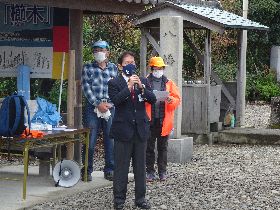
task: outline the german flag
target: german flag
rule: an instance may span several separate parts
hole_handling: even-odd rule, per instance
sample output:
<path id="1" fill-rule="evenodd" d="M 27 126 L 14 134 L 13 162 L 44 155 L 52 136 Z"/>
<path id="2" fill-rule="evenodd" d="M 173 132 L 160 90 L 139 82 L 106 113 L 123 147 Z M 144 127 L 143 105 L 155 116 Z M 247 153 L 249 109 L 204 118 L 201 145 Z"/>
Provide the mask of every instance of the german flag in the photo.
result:
<path id="1" fill-rule="evenodd" d="M 67 79 L 69 63 L 69 48 L 70 42 L 69 21 L 69 9 L 59 8 L 53 8 L 53 26 L 52 30 L 53 34 L 53 65 L 52 78 L 55 79 L 60 79 L 61 77 L 62 63 L 63 57 L 63 53 L 65 53 L 65 57 L 64 74 L 63 79 Z"/>

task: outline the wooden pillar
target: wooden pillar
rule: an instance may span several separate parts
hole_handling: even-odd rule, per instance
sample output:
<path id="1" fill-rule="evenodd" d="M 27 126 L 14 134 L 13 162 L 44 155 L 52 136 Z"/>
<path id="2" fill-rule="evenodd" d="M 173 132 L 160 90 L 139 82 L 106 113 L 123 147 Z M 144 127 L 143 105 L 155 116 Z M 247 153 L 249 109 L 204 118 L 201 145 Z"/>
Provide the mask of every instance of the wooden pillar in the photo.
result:
<path id="1" fill-rule="evenodd" d="M 244 30 L 239 32 L 239 41 L 238 39 L 239 47 L 239 68 L 237 74 L 237 90 L 236 111 L 236 123 L 238 127 L 243 127 L 245 124 L 245 111 L 246 101 L 245 97 L 246 91 L 246 63 L 247 43 L 247 30 Z M 243 17 L 247 19 L 248 9 L 248 2 L 249 1 L 245 0 L 243 2 Z"/>
<path id="2" fill-rule="evenodd" d="M 160 19 L 160 55 L 164 60 L 167 65 L 168 65 L 165 70 L 165 75 L 174 82 L 178 86 L 181 97 L 182 95 L 182 76 L 183 54 L 183 21 L 182 17 L 178 16 L 161 16 Z M 182 102 L 175 113 L 174 120 L 174 138 L 181 138 L 181 132 L 182 110 Z"/>
<path id="3" fill-rule="evenodd" d="M 146 77 L 147 73 L 147 69 L 146 71 L 147 65 L 147 37 L 145 36 L 145 32 L 143 28 L 141 28 L 141 35 L 140 52 L 140 75 L 144 77 Z"/>
<path id="4" fill-rule="evenodd" d="M 68 76 L 67 99 L 67 127 L 70 128 L 74 128 L 74 113 L 75 95 L 75 52 L 74 50 L 70 50 L 69 53 L 69 65 Z M 66 157 L 68 160 L 72 160 L 74 156 L 74 143 L 68 143 L 67 146 L 67 153 Z M 74 137 L 73 135 L 72 138 Z"/>
<path id="5" fill-rule="evenodd" d="M 212 136 L 210 130 L 210 114 L 211 100 L 210 102 L 211 94 L 211 53 L 211 32 L 210 30 L 206 30 L 205 47 L 204 66 L 204 79 L 206 86 L 207 104 L 207 117 L 206 124 L 207 122 L 206 128 L 207 128 L 206 132 L 208 136 L 208 142 L 211 146 L 212 142 Z"/>
<path id="6" fill-rule="evenodd" d="M 70 48 L 75 51 L 76 56 L 75 57 L 75 68 L 76 90 L 76 99 L 74 105 L 74 125 L 77 129 L 82 127 L 82 99 L 81 78 L 83 62 L 83 56 L 82 52 L 83 44 L 83 11 L 81 10 L 70 10 Z M 74 158 L 79 164 L 81 161 L 81 148 L 79 143 L 75 143 L 75 149 Z"/>

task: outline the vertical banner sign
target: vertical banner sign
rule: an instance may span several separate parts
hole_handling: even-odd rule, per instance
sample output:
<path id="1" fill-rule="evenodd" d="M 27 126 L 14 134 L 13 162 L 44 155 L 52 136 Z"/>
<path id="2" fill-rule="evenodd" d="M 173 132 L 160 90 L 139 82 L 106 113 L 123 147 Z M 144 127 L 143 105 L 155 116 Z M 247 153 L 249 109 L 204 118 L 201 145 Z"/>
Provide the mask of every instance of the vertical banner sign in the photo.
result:
<path id="1" fill-rule="evenodd" d="M 56 79 L 60 78 L 61 65 L 60 60 L 60 53 L 65 51 L 68 56 L 69 46 L 69 9 L 61 9 L 32 5 L 20 4 L 0 3 L 0 77 L 15 77 L 17 73 L 17 66 L 22 64 L 27 65 L 31 68 L 31 78 L 52 78 Z M 60 27 L 64 27 L 64 31 L 57 31 L 57 23 Z M 68 66 L 66 65 L 65 71 L 67 72 Z"/>

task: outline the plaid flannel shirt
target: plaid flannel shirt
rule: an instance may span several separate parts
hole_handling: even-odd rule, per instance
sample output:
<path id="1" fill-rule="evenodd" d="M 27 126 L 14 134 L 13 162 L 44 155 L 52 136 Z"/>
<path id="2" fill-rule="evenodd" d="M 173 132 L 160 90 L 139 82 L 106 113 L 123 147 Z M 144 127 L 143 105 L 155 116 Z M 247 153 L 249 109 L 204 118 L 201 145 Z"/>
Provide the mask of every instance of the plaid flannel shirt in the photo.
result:
<path id="1" fill-rule="evenodd" d="M 83 92 L 89 103 L 95 106 L 97 106 L 104 100 L 105 100 L 110 103 L 108 92 L 108 81 L 113 78 L 117 76 L 118 72 L 117 67 L 114 63 L 109 62 L 104 70 L 101 69 L 96 62 L 94 62 L 89 64 L 85 64 L 82 71 L 82 88 Z"/>

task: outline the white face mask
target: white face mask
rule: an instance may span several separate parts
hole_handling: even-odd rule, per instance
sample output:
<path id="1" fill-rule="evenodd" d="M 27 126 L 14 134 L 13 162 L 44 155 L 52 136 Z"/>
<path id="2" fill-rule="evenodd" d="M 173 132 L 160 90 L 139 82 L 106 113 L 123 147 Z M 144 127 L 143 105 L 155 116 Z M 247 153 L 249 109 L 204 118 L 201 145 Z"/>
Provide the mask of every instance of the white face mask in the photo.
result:
<path id="1" fill-rule="evenodd" d="M 159 78 L 161 78 L 162 77 L 164 73 L 163 70 L 154 70 L 152 73 L 154 77 Z"/>
<path id="2" fill-rule="evenodd" d="M 102 52 L 98 52 L 94 53 L 95 62 L 96 60 L 99 64 L 100 63 L 106 60 L 106 53 Z"/>

